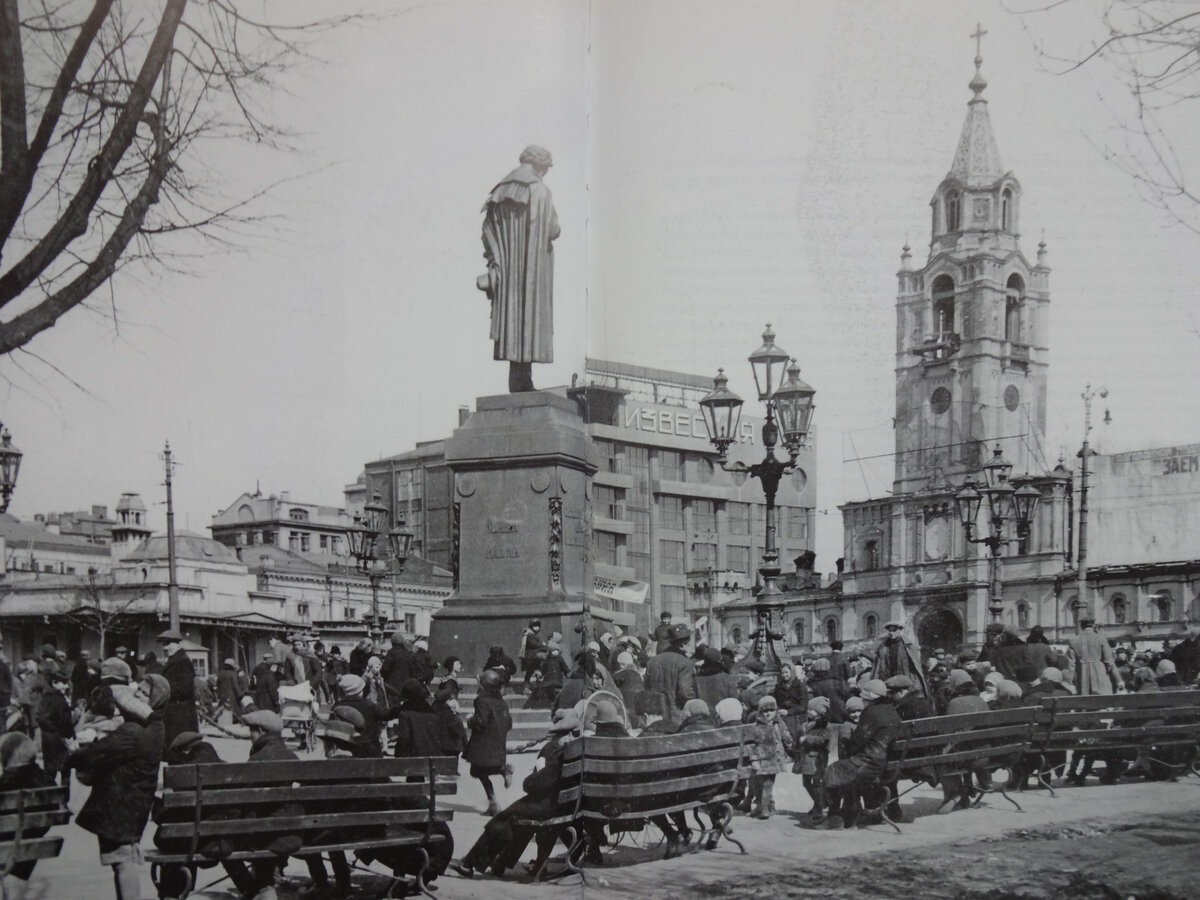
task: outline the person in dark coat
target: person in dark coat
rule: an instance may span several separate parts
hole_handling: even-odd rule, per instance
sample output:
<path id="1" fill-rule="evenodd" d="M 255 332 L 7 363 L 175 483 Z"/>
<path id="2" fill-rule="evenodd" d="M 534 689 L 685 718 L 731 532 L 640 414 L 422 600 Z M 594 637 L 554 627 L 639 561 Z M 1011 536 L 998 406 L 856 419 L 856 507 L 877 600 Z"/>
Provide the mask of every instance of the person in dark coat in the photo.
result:
<path id="1" fill-rule="evenodd" d="M 221 670 L 217 677 L 217 697 L 218 707 L 220 711 L 228 710 L 232 713 L 238 709 L 240 701 L 237 666 L 235 660 L 231 658 L 226 658 L 223 663 Z"/>
<path id="2" fill-rule="evenodd" d="M 860 813 L 859 798 L 862 790 L 874 783 L 884 773 L 888 752 L 901 727 L 901 721 L 882 681 L 872 678 L 860 688 L 860 697 L 867 705 L 857 726 L 839 751 L 840 759 L 828 767 L 825 774 L 825 782 L 830 800 L 831 815 L 819 826 L 825 829 L 855 827 Z"/>
<path id="3" fill-rule="evenodd" d="M 1064 686 L 1063 672 L 1056 667 L 1046 667 L 1041 673 L 1039 678 L 1024 694 L 1025 705 L 1037 705 L 1041 703 L 1043 696 L 1071 696 L 1072 692 Z"/>
<path id="4" fill-rule="evenodd" d="M 523 684 L 520 690 L 527 691 L 529 687 L 529 682 L 534 672 L 539 670 L 546 656 L 546 642 L 541 634 L 542 622 L 538 619 L 531 619 L 523 632 L 523 641 L 521 651 L 521 667 L 524 674 Z"/>
<path id="5" fill-rule="evenodd" d="M 738 698 L 739 694 L 736 678 L 725 669 L 721 652 L 712 646 L 704 649 L 702 661 L 696 671 L 695 681 L 697 697 L 705 702 L 709 709 L 715 709 L 717 703 L 726 698 Z"/>
<path id="6" fill-rule="evenodd" d="M 405 640 L 402 632 L 398 630 L 390 634 L 391 646 L 383 660 L 381 674 L 387 689 L 387 695 L 393 699 L 400 697 L 402 687 L 407 680 L 416 677 L 414 656 Z"/>
<path id="7" fill-rule="evenodd" d="M 399 706 L 389 712 L 389 718 L 396 720 L 394 754 L 397 758 L 411 758 L 441 755 L 446 741 L 444 720 L 434 711 L 427 688 L 417 678 L 411 678 L 401 686 Z"/>
<path id="8" fill-rule="evenodd" d="M 428 686 L 434 679 L 437 667 L 428 649 L 428 641 L 424 638 L 418 638 L 413 644 L 412 662 L 413 676 L 422 684 Z"/>
<path id="9" fill-rule="evenodd" d="M 464 722 L 450 702 L 457 700 L 457 693 L 444 682 L 435 692 L 431 709 L 441 722 L 441 747 L 437 755 L 459 757 L 465 749 L 468 739 L 468 735 Z"/>
<path id="10" fill-rule="evenodd" d="M 488 802 L 487 814 L 493 816 L 501 811 L 491 781 L 492 775 L 503 775 L 506 788 L 511 783 L 512 769 L 506 760 L 506 737 L 512 726 L 511 714 L 501 694 L 501 676 L 497 670 L 488 668 L 479 676 L 479 692 L 474 702 L 474 712 L 467 722 L 470 735 L 463 757 L 470 765 L 470 775 L 482 782 Z"/>
<path id="11" fill-rule="evenodd" d="M 156 655 L 153 651 L 148 651 L 145 655 L 142 661 L 142 674 L 162 674 L 164 667 Z"/>
<path id="12" fill-rule="evenodd" d="M 130 684 L 136 684 L 138 679 L 139 666 L 135 655 L 131 653 L 125 646 L 118 646 L 114 652 L 116 657 L 126 663 L 129 667 L 131 671 L 131 677 Z"/>
<path id="13" fill-rule="evenodd" d="M 114 685 L 114 697 L 124 716 L 124 722 L 105 737 L 74 751 L 68 756 L 67 765 L 78 773 L 81 781 L 92 784 L 91 794 L 74 821 L 76 825 L 97 835 L 101 864 L 113 867 L 117 900 L 141 897 L 140 843 L 155 797 L 159 767 L 164 751 L 162 711 L 171 695 L 169 685 L 162 676 L 149 675 L 133 690 L 130 686 Z"/>
<path id="14" fill-rule="evenodd" d="M 843 650 L 843 641 L 830 641 L 830 647 L 832 652 L 827 659 L 829 666 L 828 670 L 833 678 L 847 684 L 851 676 L 850 662 Z"/>
<path id="15" fill-rule="evenodd" d="M 472 878 L 476 871 L 491 871 L 493 875 L 502 876 L 506 870 L 516 865 L 535 833 L 533 828 L 512 825 L 515 819 L 536 820 L 550 818 L 558 811 L 557 796 L 562 776 L 563 745 L 575 737 L 582 724 L 574 711 L 568 711 L 550 726 L 550 739 L 539 753 L 532 772 L 523 782 L 524 795 L 490 820 L 485 826 L 482 834 L 458 864 L 451 863 L 451 867 L 463 878 Z M 554 834 L 537 833 L 538 857 L 533 866 L 541 866 L 548 858 L 557 838 Z"/>
<path id="16" fill-rule="evenodd" d="M 99 684 L 99 679 L 94 677 L 89 667 L 90 653 L 82 649 L 70 673 L 71 694 L 73 701 L 73 706 L 82 707 L 90 694 L 93 687 Z M 0 708 L 7 707 L 8 703 L 4 697 L 0 696 Z M 11 696 L 11 674 L 10 676 L 9 691 Z"/>
<path id="17" fill-rule="evenodd" d="M 670 637 L 668 647 L 649 661 L 644 678 L 646 693 L 658 695 L 663 718 L 669 719 L 672 725 L 680 723 L 682 710 L 687 701 L 697 697 L 694 663 L 685 655 L 684 648 L 691 636 L 691 628 L 683 622 L 670 626 Z"/>
<path id="18" fill-rule="evenodd" d="M 195 680 L 196 676 L 194 665 L 182 646 L 183 636 L 178 630 L 168 629 L 159 635 L 159 641 L 163 644 L 167 659 L 162 676 L 170 684 L 170 698 L 163 715 L 165 745 L 169 746 L 177 735 L 186 731 L 199 732 L 199 724 L 196 706 Z"/>
<path id="19" fill-rule="evenodd" d="M 656 643 L 656 654 L 662 653 L 670 646 L 671 638 L 672 612 L 665 610 L 660 613 L 660 624 L 654 629 L 653 638 Z"/>
<path id="20" fill-rule="evenodd" d="M 20 732 L 13 732 L 0 737 L 0 792 L 53 787 L 56 781 L 36 763 L 36 749 L 31 739 Z M 28 860 L 13 864 L 12 872 L 4 879 L 4 896 L 10 900 L 23 900 L 37 860 Z M 44 826 L 25 830 L 22 836 L 23 841 L 44 836 L 50 828 Z M 11 843 L 16 834 L 9 832 L 0 832 L 0 842 Z M 26 813 L 36 813 L 40 809 L 36 806 L 26 807 Z M 48 808 L 54 808 L 58 804 L 53 804 Z"/>
<path id="21" fill-rule="evenodd" d="M 516 663 L 505 652 L 503 647 L 499 645 L 489 646 L 489 653 L 482 669 L 498 671 L 501 677 L 501 688 L 506 687 L 517 670 Z"/>
<path id="22" fill-rule="evenodd" d="M 614 680 L 620 692 L 627 712 L 632 713 L 636 708 L 638 695 L 644 691 L 644 682 L 641 674 L 636 667 L 634 657 L 627 651 L 623 651 L 617 655 L 617 669 L 613 676 Z"/>
<path id="23" fill-rule="evenodd" d="M 778 709 L 785 713 L 794 708 L 798 708 L 806 714 L 809 695 L 809 689 L 805 682 L 796 675 L 794 666 L 786 661 L 782 661 L 779 677 L 773 689 L 772 694 L 776 701 Z"/>
<path id="24" fill-rule="evenodd" d="M 278 695 L 279 681 L 277 668 L 273 653 L 265 653 L 261 661 L 252 672 L 251 678 L 253 702 L 256 709 L 263 709 L 280 712 L 280 704 Z"/>
<path id="25" fill-rule="evenodd" d="M 381 737 L 383 725 L 388 717 L 389 711 L 365 697 L 365 682 L 359 675 L 347 674 L 339 679 L 338 685 L 342 698 L 335 702 L 333 709 L 335 715 L 340 708 L 346 707 L 357 711 L 363 720 L 362 732 L 359 742 L 359 746 L 354 755 L 364 757 L 383 757 L 383 749 Z"/>
<path id="26" fill-rule="evenodd" d="M 822 657 L 813 661 L 813 677 L 808 685 L 811 697 L 824 696 L 831 702 L 828 715 L 830 724 L 838 725 L 846 721 L 845 704 L 850 698 L 851 694 L 847 681 L 833 676 L 830 659 Z"/>
<path id="27" fill-rule="evenodd" d="M 60 670 L 50 672 L 48 688 L 42 692 L 36 716 L 41 735 L 42 760 L 45 771 L 53 778 L 61 777 L 61 783 L 69 785 L 69 773 L 64 769 L 69 750 L 68 741 L 75 737 L 74 726 L 71 710 L 66 694 L 69 689 L 69 677 Z"/>

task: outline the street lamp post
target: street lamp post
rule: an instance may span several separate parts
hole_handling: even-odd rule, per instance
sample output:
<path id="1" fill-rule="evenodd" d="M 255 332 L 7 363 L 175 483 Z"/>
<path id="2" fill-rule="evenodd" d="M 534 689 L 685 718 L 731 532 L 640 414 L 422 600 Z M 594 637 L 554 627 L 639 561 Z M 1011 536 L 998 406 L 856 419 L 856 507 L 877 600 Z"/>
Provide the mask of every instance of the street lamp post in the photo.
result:
<path id="1" fill-rule="evenodd" d="M 1003 458 L 1000 448 L 996 446 L 992 459 L 982 465 L 984 480 L 980 485 L 970 478 L 955 495 L 956 506 L 969 543 L 986 545 L 990 551 L 989 564 L 989 611 L 993 621 L 999 621 L 1003 608 L 1003 601 L 999 561 L 1002 548 L 1010 543 L 1016 543 L 1026 538 L 1029 532 L 1034 510 L 1041 494 L 1028 477 L 1010 479 L 1012 464 Z M 984 498 L 987 498 L 991 529 L 988 536 L 980 538 L 973 537 L 977 517 Z M 1003 533 L 1004 526 L 1010 518 L 1016 521 L 1017 538 L 1004 538 Z"/>
<path id="2" fill-rule="evenodd" d="M 362 514 L 354 516 L 354 526 L 347 531 L 351 552 L 355 559 L 357 571 L 367 576 L 371 587 L 372 601 L 369 631 L 373 633 L 382 633 L 378 609 L 378 595 L 380 583 L 392 570 L 393 563 L 397 571 L 402 571 L 407 560 L 413 539 L 413 533 L 401 524 L 386 531 L 389 519 L 388 511 L 382 504 L 380 494 L 375 492 L 371 502 L 365 505 Z M 386 548 L 380 547 L 380 538 L 386 535 Z"/>
<path id="3" fill-rule="evenodd" d="M 783 610 L 782 593 L 777 583 L 780 571 L 776 532 L 775 498 L 782 477 L 795 470 L 797 456 L 810 427 L 815 390 L 801 380 L 796 361 L 774 343 L 774 334 L 769 323 L 763 334 L 763 345 L 749 357 L 760 401 L 766 406 L 766 418 L 761 432 L 766 455 L 761 462 L 749 466 L 739 461 L 730 464 L 727 459 L 728 448 L 737 438 L 743 400 L 728 389 L 724 370 L 720 369 L 714 381 L 714 390 L 700 401 L 709 440 L 717 448 L 719 465 L 727 472 L 746 474 L 761 481 L 766 500 L 763 563 L 759 570 L 763 583 L 754 606 L 756 622 L 752 649 L 753 657 L 763 663 L 767 675 L 778 675 L 781 661 L 772 643 L 785 635 L 772 627 Z M 775 448 L 781 436 L 789 457 L 785 462 L 775 457 Z"/>
<path id="4" fill-rule="evenodd" d="M 20 465 L 23 456 L 22 452 L 11 444 L 11 435 L 8 429 L 0 424 L 0 513 L 7 512 L 11 496 L 15 488 Z"/>

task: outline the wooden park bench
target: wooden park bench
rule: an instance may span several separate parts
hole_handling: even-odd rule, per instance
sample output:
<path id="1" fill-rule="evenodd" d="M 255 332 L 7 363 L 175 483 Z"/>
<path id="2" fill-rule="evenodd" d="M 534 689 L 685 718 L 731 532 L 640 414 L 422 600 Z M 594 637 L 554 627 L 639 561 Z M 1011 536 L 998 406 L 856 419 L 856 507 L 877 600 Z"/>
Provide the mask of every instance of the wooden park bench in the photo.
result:
<path id="1" fill-rule="evenodd" d="M 2 877 L 8 877 L 17 863 L 58 857 L 64 840 L 61 836 L 28 837 L 29 832 L 67 823 L 72 815 L 68 807 L 68 787 L 63 786 L 23 789 L 0 793 L 0 833 L 12 836 L 0 843 L 0 862 L 3 866 Z"/>
<path id="2" fill-rule="evenodd" d="M 1173 771 L 1173 777 L 1192 767 L 1196 759 L 1196 746 L 1200 738 L 1200 691 L 1184 690 L 1140 694 L 1057 696 L 1043 698 L 1040 730 L 1031 749 L 1039 762 L 1031 771 L 1054 796 L 1050 780 L 1065 763 L 1065 753 L 1086 754 L 1112 759 L 1140 755 Z M 1177 756 L 1176 760 L 1163 759 L 1165 755 Z"/>
<path id="3" fill-rule="evenodd" d="M 738 725 L 674 735 L 657 735 L 623 738 L 584 736 L 564 745 L 563 772 L 557 800 L 559 813 L 551 818 L 518 822 L 538 830 L 553 829 L 568 846 L 567 861 L 568 871 L 584 875 L 577 862 L 585 837 L 585 823 L 590 822 L 616 833 L 642 830 L 650 817 L 677 812 L 693 813 L 699 833 L 697 844 L 713 850 L 723 836 L 744 854 L 747 850 L 732 834 L 730 797 L 749 779 L 754 738 L 753 725 Z M 535 881 L 541 876 L 547 860 L 539 859 L 533 873 Z M 707 826 L 698 816 L 702 810 L 711 820 Z"/>
<path id="4" fill-rule="evenodd" d="M 188 893 L 195 888 L 196 869 L 222 862 L 291 856 L 303 859 L 328 855 L 341 890 L 350 887 L 346 852 L 386 859 L 388 848 L 412 848 L 421 861 L 410 885 L 431 897 L 425 883 L 429 859 L 427 849 L 449 837 L 434 831 L 433 824 L 448 822 L 454 813 L 439 805 L 438 798 L 456 793 L 457 759 L 451 756 L 407 759 L 334 759 L 178 765 L 165 768 L 155 844 L 163 848 L 147 853 L 156 887 L 165 865 L 181 866 L 187 871 Z M 397 873 L 392 891 L 403 878 Z"/>
<path id="5" fill-rule="evenodd" d="M 999 793 L 1021 812 L 1021 806 L 1007 793 L 1005 781 L 991 780 L 990 773 L 999 768 L 1011 769 L 1032 746 L 1038 726 L 1041 707 L 1024 707 L 1012 709 L 923 718 L 903 722 L 898 736 L 889 749 L 886 767 L 876 786 L 885 794 L 882 803 L 866 811 L 879 815 L 900 834 L 901 828 L 887 813 L 887 787 L 903 779 L 911 779 L 915 784 L 898 794 L 896 801 L 925 782 L 935 786 L 947 777 L 962 776 L 970 788 L 973 806 L 977 807 L 988 793 Z M 974 776 L 977 772 L 990 776 L 981 785 Z M 943 803 L 938 812 L 957 798 L 952 798 Z"/>

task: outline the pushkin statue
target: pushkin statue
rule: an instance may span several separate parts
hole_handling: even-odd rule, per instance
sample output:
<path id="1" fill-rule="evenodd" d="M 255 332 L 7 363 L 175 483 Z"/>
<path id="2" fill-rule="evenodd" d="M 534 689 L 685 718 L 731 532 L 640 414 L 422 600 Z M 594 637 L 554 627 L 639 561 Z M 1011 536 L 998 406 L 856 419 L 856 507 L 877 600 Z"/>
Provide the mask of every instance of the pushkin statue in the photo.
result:
<path id="1" fill-rule="evenodd" d="M 533 363 L 553 362 L 553 244 L 560 231 L 550 191 L 541 180 L 552 165 L 552 155 L 542 147 L 529 146 L 520 154 L 520 164 L 493 188 L 483 208 L 482 241 L 489 271 L 475 282 L 491 301 L 490 336 L 494 343 L 494 359 L 510 361 L 509 390 L 514 393 L 534 390 L 531 371 Z"/>

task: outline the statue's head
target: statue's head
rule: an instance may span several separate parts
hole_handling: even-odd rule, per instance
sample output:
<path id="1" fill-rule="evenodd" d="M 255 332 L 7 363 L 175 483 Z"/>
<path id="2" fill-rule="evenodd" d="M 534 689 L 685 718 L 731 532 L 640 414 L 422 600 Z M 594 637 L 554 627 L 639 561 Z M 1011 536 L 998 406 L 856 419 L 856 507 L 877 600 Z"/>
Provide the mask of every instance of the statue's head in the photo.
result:
<path id="1" fill-rule="evenodd" d="M 553 164 L 552 156 L 549 151 L 542 147 L 535 145 L 529 145 L 522 152 L 519 159 L 520 163 L 525 164 L 527 163 L 533 166 L 542 173 L 548 170 Z"/>

